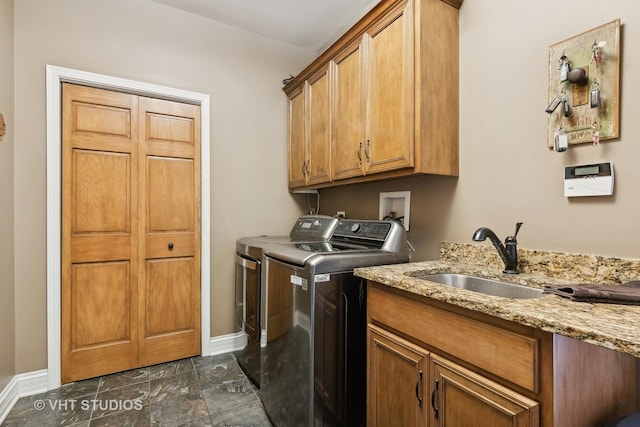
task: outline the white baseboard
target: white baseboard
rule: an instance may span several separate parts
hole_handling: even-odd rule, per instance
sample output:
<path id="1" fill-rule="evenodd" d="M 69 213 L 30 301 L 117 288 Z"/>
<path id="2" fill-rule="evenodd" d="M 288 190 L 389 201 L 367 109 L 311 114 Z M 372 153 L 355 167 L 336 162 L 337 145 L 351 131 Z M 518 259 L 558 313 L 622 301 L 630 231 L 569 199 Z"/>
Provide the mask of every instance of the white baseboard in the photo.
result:
<path id="1" fill-rule="evenodd" d="M 46 392 L 48 388 L 48 374 L 47 370 L 39 370 L 14 376 L 7 386 L 0 392 L 0 424 L 2 423 L 17 401 L 21 397 L 29 396 L 35 394 Z"/>
<path id="2" fill-rule="evenodd" d="M 229 334 L 215 337 L 212 337 L 210 341 L 209 351 L 209 355 L 216 355 L 241 350 L 247 345 L 247 337 L 245 333 L 241 331 L 233 334 Z"/>
<path id="3" fill-rule="evenodd" d="M 16 377 L 14 376 L 4 389 L 0 393 L 0 424 L 2 423 L 12 408 L 19 398 L 19 390 L 18 381 Z"/>
<path id="4" fill-rule="evenodd" d="M 2 423 L 19 398 L 41 393 L 48 391 L 48 370 L 45 369 L 36 371 L 15 375 L 3 390 L 0 391 L 0 424 Z M 238 332 L 233 334 L 211 337 L 208 355 L 216 355 L 240 350 L 246 346 L 247 340 L 247 335 L 243 332 Z"/>

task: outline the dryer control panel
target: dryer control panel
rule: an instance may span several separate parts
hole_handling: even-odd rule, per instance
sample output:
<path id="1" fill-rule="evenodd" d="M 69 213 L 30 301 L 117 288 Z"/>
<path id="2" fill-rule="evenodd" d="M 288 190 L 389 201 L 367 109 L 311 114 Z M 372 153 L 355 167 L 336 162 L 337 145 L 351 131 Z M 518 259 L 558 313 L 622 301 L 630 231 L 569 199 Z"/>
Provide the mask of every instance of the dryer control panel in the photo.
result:
<path id="1" fill-rule="evenodd" d="M 290 238 L 293 240 L 303 240 L 307 239 L 312 240 L 328 240 L 331 236 L 338 223 L 338 219 L 330 216 L 320 215 L 306 215 L 300 217 L 294 224 L 290 232 Z"/>

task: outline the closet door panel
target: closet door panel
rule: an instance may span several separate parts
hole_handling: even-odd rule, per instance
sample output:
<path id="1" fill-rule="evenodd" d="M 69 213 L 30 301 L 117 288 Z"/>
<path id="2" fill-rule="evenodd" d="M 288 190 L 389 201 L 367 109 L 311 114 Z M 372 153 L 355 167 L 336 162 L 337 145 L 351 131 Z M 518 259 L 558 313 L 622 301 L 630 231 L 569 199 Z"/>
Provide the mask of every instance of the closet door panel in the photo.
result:
<path id="1" fill-rule="evenodd" d="M 200 354 L 200 164 L 199 107 L 180 103 L 148 98 L 140 98 L 139 126 L 141 134 L 140 178 L 139 185 L 143 195 L 140 199 L 140 210 L 143 214 L 140 219 L 140 228 L 144 230 L 144 238 L 140 240 L 139 252 L 141 256 L 139 303 L 139 363 L 143 366 Z"/>
<path id="2" fill-rule="evenodd" d="M 62 383 L 70 382 L 137 367 L 137 330 L 138 220 L 137 185 L 138 157 L 137 126 L 138 100 L 136 96 L 70 84 L 63 84 L 63 107 L 62 176 L 61 339 Z"/>

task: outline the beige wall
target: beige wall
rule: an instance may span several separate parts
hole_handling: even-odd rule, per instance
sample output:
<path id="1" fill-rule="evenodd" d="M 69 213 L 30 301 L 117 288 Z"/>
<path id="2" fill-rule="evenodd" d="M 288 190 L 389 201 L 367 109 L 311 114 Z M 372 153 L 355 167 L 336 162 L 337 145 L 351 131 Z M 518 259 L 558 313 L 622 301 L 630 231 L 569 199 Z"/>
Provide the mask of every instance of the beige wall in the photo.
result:
<path id="1" fill-rule="evenodd" d="M 281 79 L 300 69 L 313 56 L 308 52 L 146 0 L 21 0 L 15 4 L 15 91 L 16 146 L 15 150 L 16 372 L 25 372 L 46 368 L 46 325 L 45 98 L 45 63 L 54 65 L 211 94 L 211 189 L 212 211 L 211 238 L 211 336 L 233 333 L 233 255 L 235 240 L 243 235 L 266 233 L 286 234 L 300 212 L 299 201 L 288 194 L 286 180 L 286 145 L 287 101 L 281 89 Z"/>
<path id="2" fill-rule="evenodd" d="M 322 213 L 334 214 L 339 208 L 351 216 L 378 217 L 378 192 L 412 190 L 411 229 L 409 236 L 417 248 L 416 260 L 436 258 L 440 240 L 470 242 L 475 228 L 489 226 L 502 238 L 512 233 L 516 221 L 524 222 L 518 239 L 521 247 L 636 258 L 640 258 L 640 192 L 640 145 L 637 140 L 640 133 L 640 82 L 637 78 L 640 73 L 640 3 L 630 0 L 611 2 L 607 0 L 517 2 L 509 0 L 466 0 L 460 12 L 460 178 L 454 179 L 431 177 L 321 191 Z M 548 49 L 551 45 L 617 18 L 622 21 L 621 116 L 620 138 L 612 142 L 604 142 L 597 148 L 587 144 L 561 154 L 546 149 Z M 615 168 L 615 196 L 573 200 L 563 197 L 563 166 L 612 160 Z"/>
<path id="3" fill-rule="evenodd" d="M 14 216 L 13 165 L 14 147 L 13 102 L 14 98 L 13 89 L 13 0 L 0 0 L 0 111 L 4 116 L 7 127 L 7 132 L 5 136 L 0 138 L 0 236 L 2 240 L 0 246 L 0 344 L 0 392 L 15 374 L 14 303 L 14 235 L 13 226 Z"/>
<path id="4" fill-rule="evenodd" d="M 468 242 L 478 226 L 490 226 L 502 237 L 511 232 L 516 221 L 525 222 L 518 241 L 524 247 L 640 258 L 637 185 L 640 181 L 640 168 L 634 163 L 640 156 L 638 111 L 635 100 L 640 98 L 640 51 L 634 41 L 640 39 L 640 4 L 630 0 L 611 2 L 606 0 L 514 2 L 507 0 L 467 0 L 461 9 L 460 136 L 460 178 L 421 177 L 321 191 L 321 212 L 331 214 L 340 208 L 352 217 L 376 217 L 379 191 L 412 190 L 411 240 L 418 249 L 415 260 L 436 258 L 440 240 Z M 10 282 L 15 281 L 15 370 L 12 350 L 0 354 L 0 389 L 6 375 L 46 368 L 45 137 L 45 63 L 211 94 L 212 234 L 211 335 L 233 333 L 233 250 L 235 239 L 248 234 L 285 234 L 306 203 L 305 196 L 290 196 L 286 190 L 286 101 L 279 81 L 290 73 L 295 74 L 312 59 L 312 54 L 145 0 L 21 0 L 15 4 L 15 69 L 4 58 L 0 66 L 0 78 L 15 70 L 14 127 L 0 144 L 1 207 L 13 205 L 15 214 L 0 211 L 0 230 L 11 236 L 11 222 L 15 224 L 15 243 L 0 260 L 10 266 L 1 270 L 0 316 L 12 326 L 14 306 L 3 297 L 12 293 Z M 621 138 L 596 148 L 585 145 L 560 154 L 546 150 L 548 45 L 619 17 L 623 22 L 622 113 Z M 569 200 L 562 196 L 563 165 L 613 160 L 616 168 L 616 195 L 610 198 Z M 9 49 L 11 1 L 0 0 L 2 35 L 0 54 Z M 12 104 L 3 93 L 11 88 L 2 78 L 0 108 L 11 112 Z M 0 339 L 13 337 L 13 329 L 0 322 Z"/>

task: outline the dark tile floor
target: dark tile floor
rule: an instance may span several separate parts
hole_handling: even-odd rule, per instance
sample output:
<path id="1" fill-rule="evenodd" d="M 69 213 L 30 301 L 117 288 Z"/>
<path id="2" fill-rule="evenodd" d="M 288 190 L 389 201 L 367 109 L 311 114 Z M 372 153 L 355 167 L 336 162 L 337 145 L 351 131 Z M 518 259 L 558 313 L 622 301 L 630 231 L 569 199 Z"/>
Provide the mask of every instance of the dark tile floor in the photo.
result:
<path id="1" fill-rule="evenodd" d="M 76 427 L 99 426 L 204 426 L 271 427 L 258 396 L 259 392 L 246 377 L 231 354 L 207 357 L 195 357 L 64 385 L 60 388 L 44 393 L 19 399 L 1 426 L 72 426 Z"/>

